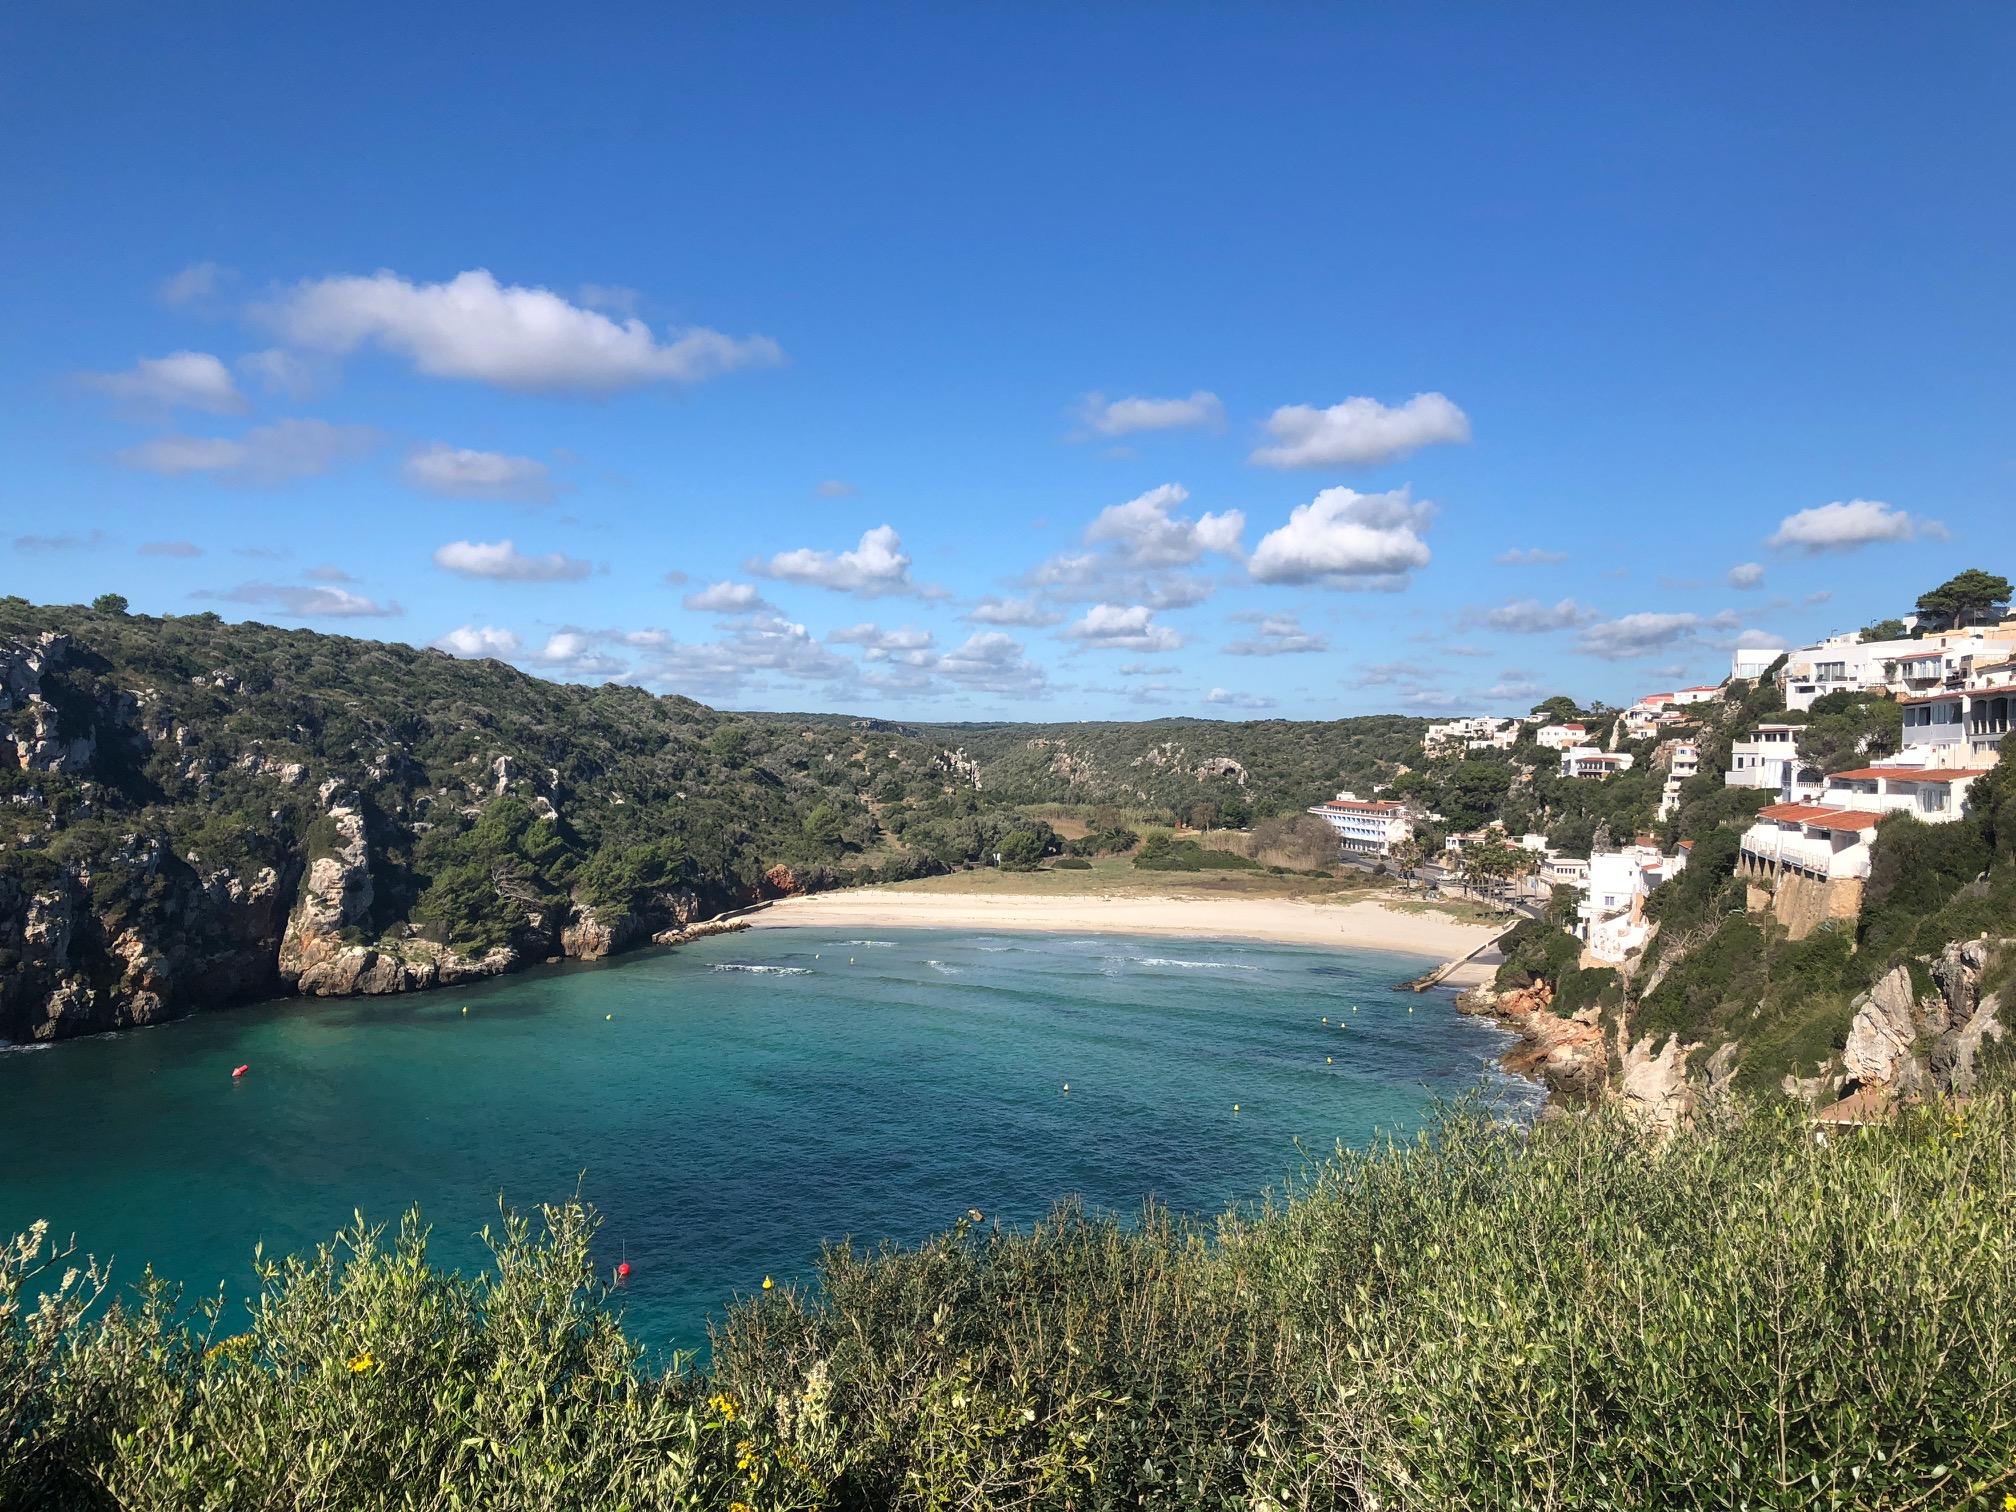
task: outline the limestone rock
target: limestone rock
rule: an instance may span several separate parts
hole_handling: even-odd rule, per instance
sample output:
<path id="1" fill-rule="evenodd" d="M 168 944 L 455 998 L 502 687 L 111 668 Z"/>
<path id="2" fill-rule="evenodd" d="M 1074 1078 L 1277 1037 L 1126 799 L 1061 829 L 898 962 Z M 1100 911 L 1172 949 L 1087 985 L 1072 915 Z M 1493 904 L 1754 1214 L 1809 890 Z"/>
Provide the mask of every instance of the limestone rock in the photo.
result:
<path id="1" fill-rule="evenodd" d="M 1694 1047 L 1683 1044 L 1677 1035 L 1668 1037 L 1663 1048 L 1654 1052 L 1654 1036 L 1648 1034 L 1622 1049 L 1617 1101 L 1627 1116 L 1642 1129 L 1664 1136 L 1681 1128 L 1693 1113 L 1694 1096 L 1687 1079 L 1687 1059 Z"/>
<path id="2" fill-rule="evenodd" d="M 1919 1030 L 1914 1014 L 1914 996 L 1909 970 L 1899 965 L 1854 1001 L 1854 1013 L 1843 1054 L 1843 1067 L 1850 1081 L 1859 1086 L 1891 1086 L 1898 1082 L 1910 1060 Z"/>

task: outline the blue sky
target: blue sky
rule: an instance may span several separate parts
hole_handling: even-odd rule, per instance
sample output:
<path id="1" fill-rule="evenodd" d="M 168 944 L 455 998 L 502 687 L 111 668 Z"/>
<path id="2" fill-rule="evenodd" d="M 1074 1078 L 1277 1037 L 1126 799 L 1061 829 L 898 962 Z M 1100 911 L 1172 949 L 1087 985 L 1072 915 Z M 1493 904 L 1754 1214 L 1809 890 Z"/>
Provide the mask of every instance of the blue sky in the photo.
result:
<path id="1" fill-rule="evenodd" d="M 752 7 L 713 17 L 618 6 L 561 29 L 550 10 L 499 4 L 474 14 L 372 7 L 16 7 L 0 25 L 0 126 L 11 149 L 0 241 L 0 566 L 6 591 L 62 602 L 116 589 L 149 613 L 197 610 L 502 655 L 549 677 L 634 680 L 730 707 L 846 710 L 928 720 L 1515 710 L 1552 691 L 1619 701 L 1673 682 L 1718 680 L 1734 643 L 1788 644 L 1894 612 L 1960 567 L 2016 568 L 2016 304 L 2010 293 L 2016 112 L 1998 90 L 2016 33 L 2009 7 L 1408 7 Z"/>

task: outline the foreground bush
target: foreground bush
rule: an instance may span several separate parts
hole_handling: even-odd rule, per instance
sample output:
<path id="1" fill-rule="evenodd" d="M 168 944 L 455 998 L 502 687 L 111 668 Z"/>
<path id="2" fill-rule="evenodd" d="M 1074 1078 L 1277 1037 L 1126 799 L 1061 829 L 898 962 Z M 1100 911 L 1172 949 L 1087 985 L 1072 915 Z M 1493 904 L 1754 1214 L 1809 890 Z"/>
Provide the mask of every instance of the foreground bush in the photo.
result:
<path id="1" fill-rule="evenodd" d="M 159 1288 L 86 1316 L 94 1278 L 35 1277 L 40 1235 L 19 1241 L 0 1268 L 0 1505 L 76 1507 L 869 1507 L 2002 1508 L 2016 1475 L 2016 1101 L 2003 1094 L 1822 1140 L 1791 1112 L 1763 1113 L 1656 1146 L 1601 1118 L 1560 1119 L 1527 1134 L 1457 1111 L 1416 1143 L 1330 1160 L 1285 1199 L 1196 1227 L 1152 1209 L 1130 1228 L 1064 1208 L 1027 1233 L 955 1228 L 914 1250 L 830 1251 L 814 1294 L 767 1293 L 732 1309 L 707 1366 L 647 1371 L 590 1273 L 591 1220 L 576 1206 L 546 1211 L 543 1235 L 507 1221 L 486 1274 L 466 1279 L 427 1266 L 424 1232 L 410 1219 L 391 1243 L 360 1226 L 310 1259 L 262 1264 L 250 1328 L 218 1338 L 212 1309 L 176 1318 Z"/>

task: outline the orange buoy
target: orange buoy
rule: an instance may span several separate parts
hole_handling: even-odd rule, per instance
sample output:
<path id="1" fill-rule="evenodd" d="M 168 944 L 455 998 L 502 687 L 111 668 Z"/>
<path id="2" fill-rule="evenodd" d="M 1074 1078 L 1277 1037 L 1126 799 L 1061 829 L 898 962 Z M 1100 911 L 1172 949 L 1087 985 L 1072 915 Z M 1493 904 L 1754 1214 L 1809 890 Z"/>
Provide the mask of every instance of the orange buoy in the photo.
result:
<path id="1" fill-rule="evenodd" d="M 234 1080 L 241 1078 L 249 1071 L 249 1064 L 241 1064 L 233 1069 L 231 1075 Z"/>

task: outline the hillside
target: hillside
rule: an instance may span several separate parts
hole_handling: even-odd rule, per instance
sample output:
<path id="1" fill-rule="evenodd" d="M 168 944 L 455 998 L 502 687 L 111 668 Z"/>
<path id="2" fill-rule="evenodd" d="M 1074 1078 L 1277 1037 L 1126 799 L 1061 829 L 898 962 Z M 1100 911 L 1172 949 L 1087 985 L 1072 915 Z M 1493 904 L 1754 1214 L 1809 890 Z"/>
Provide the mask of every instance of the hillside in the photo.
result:
<path id="1" fill-rule="evenodd" d="M 386 993 L 450 984 L 558 956 L 601 957 L 778 892 L 929 874 L 991 855 L 1011 833 L 1039 857 L 1057 838 L 1016 805 L 1056 797 L 1187 818 L 1199 802 L 1262 814 L 1291 810 L 1409 743 L 1410 720 L 1230 726 L 1201 721 L 1090 727 L 1080 780 L 1037 779 L 1055 733 L 1030 726 L 907 727 L 844 717 L 738 716 L 631 687 L 551 684 L 502 663 L 198 614 L 161 618 L 0 598 L 0 810 L 0 1041 L 54 1038 L 158 1021 L 201 1007 L 282 993 Z"/>

